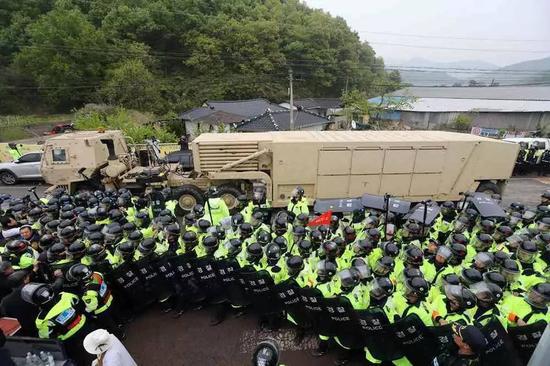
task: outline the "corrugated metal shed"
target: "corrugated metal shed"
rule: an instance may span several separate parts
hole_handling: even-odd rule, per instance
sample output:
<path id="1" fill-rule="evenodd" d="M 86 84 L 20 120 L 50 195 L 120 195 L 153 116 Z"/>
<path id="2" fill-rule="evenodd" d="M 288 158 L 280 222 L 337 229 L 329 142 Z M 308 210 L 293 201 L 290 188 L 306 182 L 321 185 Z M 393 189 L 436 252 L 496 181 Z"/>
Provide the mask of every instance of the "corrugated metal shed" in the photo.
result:
<path id="1" fill-rule="evenodd" d="M 401 111 L 422 112 L 546 112 L 550 111 L 550 101 L 520 100 L 504 100 L 482 99 L 438 98 L 419 98 L 410 103 L 410 108 L 405 108 Z"/>
<path id="2" fill-rule="evenodd" d="M 550 86 L 498 86 L 494 87 L 411 87 L 398 90 L 389 94 L 393 96 L 404 96 L 420 98 L 440 98 L 463 99 L 484 99 L 507 100 L 541 100 L 550 101 Z"/>

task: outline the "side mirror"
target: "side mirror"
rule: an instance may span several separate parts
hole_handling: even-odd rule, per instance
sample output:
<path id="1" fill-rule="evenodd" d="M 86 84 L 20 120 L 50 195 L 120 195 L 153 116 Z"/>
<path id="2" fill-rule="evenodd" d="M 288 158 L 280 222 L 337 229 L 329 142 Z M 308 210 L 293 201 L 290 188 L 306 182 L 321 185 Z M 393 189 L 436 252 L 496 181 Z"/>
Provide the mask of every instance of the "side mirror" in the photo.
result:
<path id="1" fill-rule="evenodd" d="M 17 164 L 21 163 L 19 159 L 17 159 L 12 162 L 16 164 Z"/>
<path id="2" fill-rule="evenodd" d="M 82 174 L 85 170 L 86 168 L 83 167 L 78 170 L 78 174 Z"/>

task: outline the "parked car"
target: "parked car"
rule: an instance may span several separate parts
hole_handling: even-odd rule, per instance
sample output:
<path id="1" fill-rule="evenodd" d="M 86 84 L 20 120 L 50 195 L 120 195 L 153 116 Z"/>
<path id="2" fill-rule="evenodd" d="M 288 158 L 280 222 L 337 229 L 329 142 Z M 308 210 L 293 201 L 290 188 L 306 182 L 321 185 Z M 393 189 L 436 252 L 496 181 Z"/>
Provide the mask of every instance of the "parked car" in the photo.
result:
<path id="1" fill-rule="evenodd" d="M 0 183 L 7 185 L 12 185 L 16 183 L 20 180 L 42 180 L 42 175 L 40 169 L 42 154 L 42 152 L 30 152 L 23 155 L 18 159 L 11 162 L 0 163 Z"/>
<path id="2" fill-rule="evenodd" d="M 63 133 L 68 132 L 73 132 L 75 129 L 73 124 L 72 123 L 68 124 L 62 123 L 63 124 L 58 124 L 53 127 L 50 131 L 44 132 L 44 135 L 54 135 Z"/>

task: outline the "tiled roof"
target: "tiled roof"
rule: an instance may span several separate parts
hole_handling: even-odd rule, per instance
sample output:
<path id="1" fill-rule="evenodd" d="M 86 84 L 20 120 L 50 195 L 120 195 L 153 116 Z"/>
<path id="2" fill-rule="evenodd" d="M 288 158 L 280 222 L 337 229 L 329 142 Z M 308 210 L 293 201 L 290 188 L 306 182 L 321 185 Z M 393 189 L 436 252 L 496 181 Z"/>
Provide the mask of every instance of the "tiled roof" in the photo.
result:
<path id="1" fill-rule="evenodd" d="M 243 116 L 246 118 L 250 118 L 258 116 L 264 113 L 269 109 L 274 111 L 279 110 L 284 110 L 284 108 L 267 100 L 262 98 L 257 99 L 229 101 L 207 101 L 205 105 L 217 111 L 221 111 L 232 114 Z"/>
<path id="2" fill-rule="evenodd" d="M 290 111 L 274 111 L 268 110 L 263 114 L 246 121 L 236 127 L 238 131 L 247 132 L 280 131 L 286 131 L 290 130 Z M 326 118 L 310 112 L 300 110 L 298 111 L 294 111 L 294 119 L 295 129 L 298 130 L 311 126 L 330 124 L 330 120 Z"/>

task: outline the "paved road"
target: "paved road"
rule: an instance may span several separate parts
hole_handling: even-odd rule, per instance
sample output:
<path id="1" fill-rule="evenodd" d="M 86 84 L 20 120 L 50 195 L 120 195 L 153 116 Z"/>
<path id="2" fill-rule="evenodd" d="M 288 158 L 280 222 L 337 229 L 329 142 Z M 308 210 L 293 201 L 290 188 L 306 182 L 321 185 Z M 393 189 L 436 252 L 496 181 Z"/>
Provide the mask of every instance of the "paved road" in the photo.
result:
<path id="1" fill-rule="evenodd" d="M 172 319 L 169 314 L 163 314 L 157 309 L 152 309 L 140 316 L 128 326 L 128 337 L 125 343 L 139 365 L 191 366 L 198 365 L 205 366 L 216 365 L 239 366 L 250 364 L 250 359 L 254 346 L 263 339 L 272 338 L 277 340 L 282 350 L 282 363 L 293 366 L 298 365 L 312 365 L 327 366 L 333 364 L 334 352 L 320 359 L 313 358 L 308 352 L 316 346 L 316 337 L 307 337 L 299 346 L 293 342 L 294 330 L 287 325 L 277 332 L 258 331 L 256 316 L 248 315 L 238 319 L 231 316 L 223 323 L 215 327 L 209 326 L 209 310 L 190 311 L 177 320 Z M 520 201 L 530 206 L 537 206 L 541 192 L 550 187 L 550 178 L 512 178 L 509 183 L 503 196 L 505 206 L 514 201 Z M 19 196 L 27 194 L 27 189 L 35 184 L 31 183 L 9 187 L 0 185 L 0 192 Z M 42 185 L 36 190 L 41 194 L 46 187 Z M 363 363 L 357 361 L 349 365 L 358 365 Z M 359 361 L 362 355 L 357 355 Z"/>
<path id="2" fill-rule="evenodd" d="M 15 197 L 22 197 L 29 194 L 28 189 L 37 186 L 36 192 L 40 198 L 44 193 L 44 192 L 49 186 L 42 182 L 28 182 L 24 182 L 12 186 L 0 185 L 0 193 L 6 193 L 11 195 Z"/>

